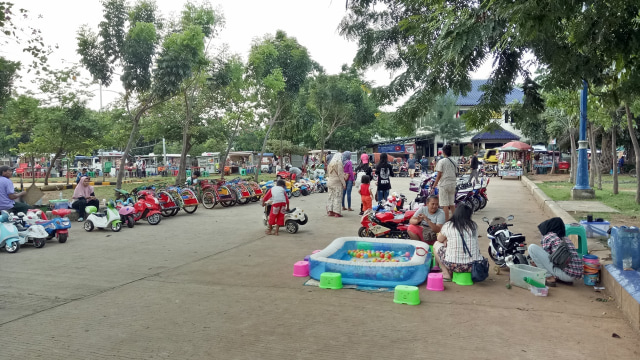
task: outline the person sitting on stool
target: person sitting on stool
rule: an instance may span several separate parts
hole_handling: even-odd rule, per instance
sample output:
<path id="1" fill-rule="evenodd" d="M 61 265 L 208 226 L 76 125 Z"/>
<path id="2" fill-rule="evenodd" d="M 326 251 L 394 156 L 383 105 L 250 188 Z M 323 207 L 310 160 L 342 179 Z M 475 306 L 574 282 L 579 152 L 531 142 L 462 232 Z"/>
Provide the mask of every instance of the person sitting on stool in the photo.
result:
<path id="1" fill-rule="evenodd" d="M 26 191 L 15 193 L 14 185 L 10 178 L 13 172 L 12 168 L 8 166 L 0 166 L 0 210 L 6 210 L 15 213 L 22 212 L 26 213 L 30 207 L 27 203 L 20 202 L 13 201 L 26 194 Z"/>
<path id="2" fill-rule="evenodd" d="M 82 177 L 79 183 L 74 190 L 72 208 L 76 209 L 79 213 L 79 217 L 78 221 L 81 222 L 86 218 L 86 214 L 85 209 L 88 206 L 94 206 L 99 209 L 99 200 L 95 196 L 93 187 L 89 185 L 90 181 L 89 177 Z"/>

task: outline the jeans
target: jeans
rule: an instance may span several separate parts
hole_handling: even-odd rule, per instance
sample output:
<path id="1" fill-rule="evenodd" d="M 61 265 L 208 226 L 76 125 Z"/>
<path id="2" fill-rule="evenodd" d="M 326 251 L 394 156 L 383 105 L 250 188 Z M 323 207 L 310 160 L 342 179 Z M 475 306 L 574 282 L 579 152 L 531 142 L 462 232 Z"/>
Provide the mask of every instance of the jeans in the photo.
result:
<path id="1" fill-rule="evenodd" d="M 344 209 L 345 205 L 345 196 L 348 204 L 348 208 L 351 209 L 351 194 L 353 185 L 353 181 L 347 179 L 346 183 L 346 187 L 343 191 L 342 202 L 342 206 Z"/>
<path id="2" fill-rule="evenodd" d="M 386 201 L 386 200 L 389 195 L 390 190 L 379 190 L 377 191 L 378 197 L 378 202 L 381 201 Z"/>
<path id="3" fill-rule="evenodd" d="M 479 183 L 478 176 L 478 169 L 471 169 L 470 179 L 474 179 L 475 178 L 476 183 Z"/>
<path id="4" fill-rule="evenodd" d="M 528 248 L 529 255 L 537 267 L 546 269 L 547 271 L 546 277 L 554 276 L 560 280 L 566 282 L 572 282 L 576 279 L 565 273 L 562 269 L 554 266 L 549 257 L 549 254 L 540 246 L 536 244 L 530 244 Z"/>

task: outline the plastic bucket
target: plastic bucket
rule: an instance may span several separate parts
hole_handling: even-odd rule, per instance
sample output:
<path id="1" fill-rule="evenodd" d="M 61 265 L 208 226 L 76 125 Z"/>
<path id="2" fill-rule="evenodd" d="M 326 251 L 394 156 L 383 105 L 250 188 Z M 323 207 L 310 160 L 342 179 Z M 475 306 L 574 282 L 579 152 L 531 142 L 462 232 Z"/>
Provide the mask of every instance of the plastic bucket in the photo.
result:
<path id="1" fill-rule="evenodd" d="M 599 280 L 600 265 L 599 258 L 594 255 L 587 254 L 583 256 L 583 264 L 584 268 L 583 273 L 583 278 L 584 284 L 588 286 L 592 286 L 596 285 Z"/>

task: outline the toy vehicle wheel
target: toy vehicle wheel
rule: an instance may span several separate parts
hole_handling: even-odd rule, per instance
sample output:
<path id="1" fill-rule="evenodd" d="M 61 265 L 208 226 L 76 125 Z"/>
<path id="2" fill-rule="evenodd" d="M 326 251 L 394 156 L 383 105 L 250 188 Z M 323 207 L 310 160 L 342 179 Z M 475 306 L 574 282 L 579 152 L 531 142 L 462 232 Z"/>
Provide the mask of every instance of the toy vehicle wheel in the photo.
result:
<path id="1" fill-rule="evenodd" d="M 304 220 L 302 220 L 298 221 L 299 226 L 300 225 L 304 225 L 306 224 L 308 220 L 308 217 L 305 213 L 304 216 Z"/>
<path id="2" fill-rule="evenodd" d="M 160 214 L 154 214 L 148 217 L 147 216 L 147 220 L 150 225 L 156 225 L 160 223 L 161 219 L 161 218 Z"/>
<path id="3" fill-rule="evenodd" d="M 93 230 L 94 229 L 94 225 L 91 220 L 86 220 L 84 224 L 84 229 L 89 232 Z"/>
<path id="4" fill-rule="evenodd" d="M 112 222 L 111 225 L 111 230 L 114 232 L 119 232 L 122 228 L 122 224 L 119 220 L 118 222 Z"/>
<path id="5" fill-rule="evenodd" d="M 36 248 L 41 248 L 45 246 L 46 244 L 46 239 L 42 238 L 34 238 L 33 241 L 33 246 Z"/>
<path id="6" fill-rule="evenodd" d="M 127 223 L 127 225 L 129 228 L 133 228 L 135 224 L 135 221 L 133 216 L 131 215 L 127 215 L 126 219 Z"/>
<path id="7" fill-rule="evenodd" d="M 213 209 L 215 206 L 217 202 L 216 203 L 216 198 L 214 193 L 209 191 L 205 191 L 202 197 L 202 202 L 203 206 L 207 209 Z"/>
<path id="8" fill-rule="evenodd" d="M 364 227 L 360 227 L 358 231 L 358 236 L 361 237 L 368 237 L 368 233 L 369 233 L 368 229 Z"/>
<path id="9" fill-rule="evenodd" d="M 175 209 L 162 209 L 161 212 L 162 216 L 167 217 L 168 217 L 172 216 Z"/>
<path id="10" fill-rule="evenodd" d="M 286 192 L 288 198 L 290 199 L 292 196 L 292 192 Z"/>
<path id="11" fill-rule="evenodd" d="M 296 190 L 292 192 L 292 196 L 297 197 L 299 197 L 301 194 L 300 190 Z"/>
<path id="12" fill-rule="evenodd" d="M 48 240 L 52 239 L 55 235 L 57 233 L 53 232 L 51 234 L 50 232 L 47 238 L 47 240 Z"/>
<path id="13" fill-rule="evenodd" d="M 293 220 L 288 220 L 285 224 L 286 231 L 292 234 L 294 234 L 298 231 L 299 227 L 297 222 Z"/>
<path id="14" fill-rule="evenodd" d="M 318 192 L 320 193 L 324 193 L 325 191 L 324 186 L 320 185 L 318 187 Z"/>
<path id="15" fill-rule="evenodd" d="M 18 241 L 14 241 L 10 246 L 9 243 L 5 243 L 5 251 L 8 253 L 15 253 L 19 251 L 20 247 L 20 245 Z"/>
<path id="16" fill-rule="evenodd" d="M 66 242 L 68 238 L 68 234 L 66 233 L 61 233 L 59 234 L 58 235 L 58 239 L 59 243 L 64 243 Z"/>

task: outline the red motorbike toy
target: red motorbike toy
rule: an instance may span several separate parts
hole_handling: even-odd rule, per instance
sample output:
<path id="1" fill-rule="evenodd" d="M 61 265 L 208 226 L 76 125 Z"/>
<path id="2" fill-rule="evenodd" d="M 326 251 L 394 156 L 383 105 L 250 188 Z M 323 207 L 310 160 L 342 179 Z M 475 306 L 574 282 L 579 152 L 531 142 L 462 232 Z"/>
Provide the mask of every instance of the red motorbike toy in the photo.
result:
<path id="1" fill-rule="evenodd" d="M 358 236 L 363 237 L 392 238 L 409 239 L 408 231 L 409 221 L 414 214 L 416 210 L 400 211 L 386 210 L 380 201 L 375 210 L 367 210 L 361 219 L 361 226 L 358 232 Z"/>
<path id="2" fill-rule="evenodd" d="M 151 190 L 143 190 L 136 193 L 137 199 L 135 204 L 133 205 L 134 209 L 133 218 L 135 222 L 136 222 L 142 219 L 146 219 L 150 225 L 157 225 L 161 220 L 161 216 L 160 205 L 159 201 Z"/>

